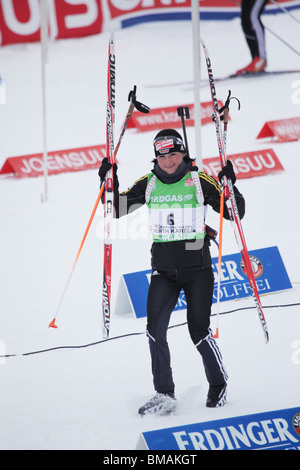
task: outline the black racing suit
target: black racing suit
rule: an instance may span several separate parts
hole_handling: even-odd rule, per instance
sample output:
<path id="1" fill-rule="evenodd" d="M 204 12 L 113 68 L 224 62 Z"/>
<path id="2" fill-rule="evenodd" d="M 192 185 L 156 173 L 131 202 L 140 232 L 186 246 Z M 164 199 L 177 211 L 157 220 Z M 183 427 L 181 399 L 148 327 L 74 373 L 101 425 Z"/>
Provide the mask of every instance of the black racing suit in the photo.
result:
<path id="1" fill-rule="evenodd" d="M 214 282 L 214 278 L 211 264 L 210 245 L 209 237 L 207 236 L 199 249 L 196 244 L 200 240 L 192 241 L 180 241 L 160 242 L 152 244 L 151 253 L 152 276 L 149 288 L 147 306 L 147 331 L 151 355 L 154 386 L 156 391 L 162 393 L 174 391 L 174 385 L 170 361 L 170 353 L 167 341 L 167 332 L 170 316 L 177 302 L 180 291 L 184 289 L 187 305 L 187 319 L 189 332 L 192 340 L 202 357 L 207 379 L 210 385 L 221 385 L 227 381 L 227 374 L 223 364 L 221 354 L 209 328 Z M 147 184 L 148 174 L 134 183 L 132 187 L 118 196 L 116 207 L 117 217 L 127 214 L 130 209 L 136 209 L 145 203 L 145 195 Z M 216 212 L 220 212 L 220 187 L 216 180 L 204 172 L 200 172 L 199 176 L 204 196 L 204 205 L 210 205 Z M 245 207 L 244 198 L 234 185 L 234 190 L 240 217 L 244 217 Z M 229 215 L 225 204 L 224 207 L 224 218 L 229 220 Z M 151 171 L 155 173 L 155 169 Z"/>
<path id="2" fill-rule="evenodd" d="M 269 0 L 242 0 L 241 11 L 241 22 L 243 31 L 249 48 L 252 56 L 252 58 L 259 57 L 266 60 L 265 41 L 264 26 L 261 20 L 261 15 L 265 7 L 269 2 Z"/>

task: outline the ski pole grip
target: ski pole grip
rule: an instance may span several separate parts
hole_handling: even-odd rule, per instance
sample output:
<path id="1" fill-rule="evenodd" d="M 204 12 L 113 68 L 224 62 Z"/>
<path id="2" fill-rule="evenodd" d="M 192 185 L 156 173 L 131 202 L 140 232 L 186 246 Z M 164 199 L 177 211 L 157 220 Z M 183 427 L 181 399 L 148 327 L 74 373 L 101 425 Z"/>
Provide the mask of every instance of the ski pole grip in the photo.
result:
<path id="1" fill-rule="evenodd" d="M 131 100 L 127 114 L 127 116 L 128 120 L 131 116 L 134 110 L 135 106 L 134 102 L 132 101 Z"/>
<path id="2" fill-rule="evenodd" d="M 228 124 L 229 113 L 229 109 L 226 107 L 225 107 L 223 115 L 223 120 L 224 124 Z"/>
<path id="3" fill-rule="evenodd" d="M 133 101 L 133 103 L 136 99 L 136 91 L 137 87 L 135 84 L 133 90 L 130 91 L 128 97 L 128 101 Z"/>

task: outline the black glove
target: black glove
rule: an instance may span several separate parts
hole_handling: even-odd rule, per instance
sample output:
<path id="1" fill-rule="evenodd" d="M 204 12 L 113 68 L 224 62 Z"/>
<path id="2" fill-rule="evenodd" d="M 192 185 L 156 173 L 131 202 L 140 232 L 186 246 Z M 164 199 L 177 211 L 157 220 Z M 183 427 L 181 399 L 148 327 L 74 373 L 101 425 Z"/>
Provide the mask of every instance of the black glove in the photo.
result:
<path id="1" fill-rule="evenodd" d="M 102 161 L 100 166 L 99 169 L 98 174 L 100 178 L 101 182 L 105 179 L 107 172 L 111 169 L 112 165 L 108 160 L 108 159 L 106 156 Z"/>
<path id="2" fill-rule="evenodd" d="M 219 181 L 222 182 L 223 175 L 224 176 L 232 181 L 233 186 L 234 185 L 236 181 L 236 176 L 233 167 L 232 162 L 229 160 L 227 160 L 227 165 L 222 168 L 218 175 Z"/>
<path id="3" fill-rule="evenodd" d="M 101 165 L 99 168 L 98 174 L 102 183 L 105 179 L 107 172 L 111 169 L 112 165 L 108 160 L 108 158 L 106 157 L 102 160 Z M 115 192 L 119 187 L 119 183 L 117 175 L 117 170 L 118 168 L 116 163 L 114 163 L 113 166 L 113 176 L 114 188 Z"/>

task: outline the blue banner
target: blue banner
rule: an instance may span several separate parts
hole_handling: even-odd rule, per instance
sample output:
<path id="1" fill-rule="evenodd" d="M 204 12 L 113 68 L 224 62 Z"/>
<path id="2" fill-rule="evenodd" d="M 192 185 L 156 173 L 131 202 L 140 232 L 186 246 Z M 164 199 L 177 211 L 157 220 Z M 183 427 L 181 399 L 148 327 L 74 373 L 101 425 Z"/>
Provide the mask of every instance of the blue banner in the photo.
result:
<path id="1" fill-rule="evenodd" d="M 300 405 L 299 407 L 236 417 L 200 423 L 190 424 L 147 432 L 142 433 L 138 445 L 139 449 L 160 450 L 255 450 L 259 449 L 264 450 L 300 450 Z"/>
<path id="2" fill-rule="evenodd" d="M 284 265 L 279 250 L 274 246 L 249 252 L 251 263 L 258 289 L 260 295 L 292 288 L 292 286 Z M 251 291 L 249 283 L 244 271 L 240 253 L 222 256 L 221 273 L 221 282 L 220 301 L 223 302 L 229 300 L 240 299 L 251 295 Z M 147 270 L 138 272 L 125 274 L 123 276 L 130 299 L 133 310 L 137 318 L 143 317 L 147 315 L 146 309 L 147 297 L 151 274 L 151 270 Z M 217 302 L 218 264 L 218 257 L 212 258 L 212 266 L 215 278 L 215 284 L 213 302 Z M 183 291 L 181 291 L 176 306 L 174 310 L 179 310 L 186 309 L 186 299 Z"/>

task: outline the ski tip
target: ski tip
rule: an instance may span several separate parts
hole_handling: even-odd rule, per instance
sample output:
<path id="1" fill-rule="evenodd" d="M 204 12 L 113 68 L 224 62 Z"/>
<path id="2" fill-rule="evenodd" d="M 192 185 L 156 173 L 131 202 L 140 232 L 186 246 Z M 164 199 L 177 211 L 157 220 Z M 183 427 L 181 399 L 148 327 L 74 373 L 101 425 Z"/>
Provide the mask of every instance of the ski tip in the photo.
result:
<path id="1" fill-rule="evenodd" d="M 53 320 L 49 323 L 48 327 L 51 328 L 58 328 L 58 327 L 55 323 L 55 318 L 53 318 Z"/>

